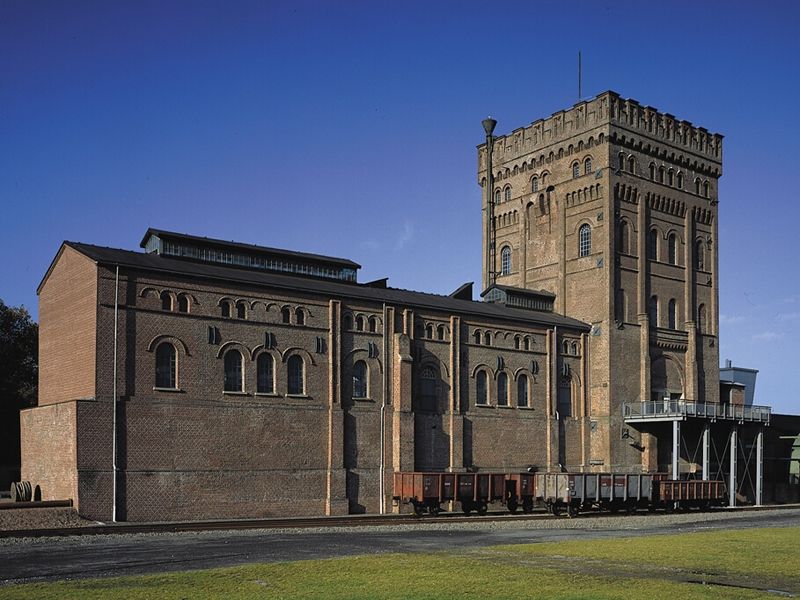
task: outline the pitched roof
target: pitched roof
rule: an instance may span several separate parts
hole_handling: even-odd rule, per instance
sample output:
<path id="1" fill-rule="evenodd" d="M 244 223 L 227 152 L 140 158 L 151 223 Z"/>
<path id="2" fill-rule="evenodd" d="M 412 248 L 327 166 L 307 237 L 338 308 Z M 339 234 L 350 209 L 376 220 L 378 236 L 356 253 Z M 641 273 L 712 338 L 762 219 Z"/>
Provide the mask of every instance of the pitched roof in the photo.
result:
<path id="1" fill-rule="evenodd" d="M 531 324 L 563 326 L 584 331 L 591 330 L 589 325 L 575 319 L 552 313 L 512 308 L 499 304 L 479 302 L 446 296 L 387 287 L 373 287 L 369 285 L 240 268 L 233 266 L 202 262 L 110 248 L 75 242 L 65 241 L 64 243 L 99 264 L 110 266 L 116 265 L 146 271 L 190 277 L 195 277 L 290 291 L 318 294 L 344 299 L 348 298 L 404 306 L 411 306 L 479 317 L 509 320 Z"/>

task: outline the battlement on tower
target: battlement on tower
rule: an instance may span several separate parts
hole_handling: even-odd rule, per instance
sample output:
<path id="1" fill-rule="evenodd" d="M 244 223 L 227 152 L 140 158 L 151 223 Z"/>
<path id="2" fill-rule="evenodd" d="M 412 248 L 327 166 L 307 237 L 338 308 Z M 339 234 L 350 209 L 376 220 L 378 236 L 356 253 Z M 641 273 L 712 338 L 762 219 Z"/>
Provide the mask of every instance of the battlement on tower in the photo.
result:
<path id="1" fill-rule="evenodd" d="M 614 125 L 653 138 L 663 139 L 666 143 L 717 163 L 722 161 L 722 135 L 714 133 L 651 107 L 644 105 L 633 99 L 625 99 L 615 92 L 606 91 L 591 99 L 578 102 L 571 108 L 555 112 L 549 117 L 532 122 L 529 126 L 518 128 L 507 135 L 494 136 L 493 161 L 496 166 L 518 159 L 526 159 L 540 153 L 548 157 L 551 152 L 556 156 L 570 154 L 569 143 L 577 145 L 585 138 L 589 146 L 603 142 L 608 135 L 608 125 Z M 486 172 L 486 143 L 478 145 L 479 173 Z"/>

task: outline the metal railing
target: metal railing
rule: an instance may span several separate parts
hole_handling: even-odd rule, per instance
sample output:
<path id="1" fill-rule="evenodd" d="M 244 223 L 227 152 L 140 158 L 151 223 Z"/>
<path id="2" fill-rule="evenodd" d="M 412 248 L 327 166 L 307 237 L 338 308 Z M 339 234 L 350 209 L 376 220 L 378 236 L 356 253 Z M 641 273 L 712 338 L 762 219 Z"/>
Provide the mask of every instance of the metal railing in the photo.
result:
<path id="1" fill-rule="evenodd" d="M 662 400 L 660 401 L 636 402 L 627 402 L 623 404 L 623 415 L 625 419 L 635 420 L 681 418 L 692 417 L 708 419 L 720 419 L 769 424 L 771 413 L 771 406 L 747 406 L 699 402 L 688 400 Z"/>

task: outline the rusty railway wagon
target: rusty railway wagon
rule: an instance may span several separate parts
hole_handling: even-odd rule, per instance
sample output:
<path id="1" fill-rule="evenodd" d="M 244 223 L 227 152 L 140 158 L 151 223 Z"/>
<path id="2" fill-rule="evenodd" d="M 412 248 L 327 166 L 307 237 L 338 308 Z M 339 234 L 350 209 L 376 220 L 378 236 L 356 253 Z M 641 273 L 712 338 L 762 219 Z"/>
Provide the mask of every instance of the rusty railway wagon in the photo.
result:
<path id="1" fill-rule="evenodd" d="M 394 499 L 400 502 L 411 504 L 416 514 L 439 514 L 443 502 L 458 501 L 463 512 L 468 515 L 473 511 L 485 516 L 490 504 L 498 503 L 505 506 L 511 513 L 515 512 L 521 507 L 524 512 L 530 512 L 535 505 L 534 490 L 534 475 L 526 473 L 442 473 L 394 472 Z"/>
<path id="2" fill-rule="evenodd" d="M 542 506 L 553 515 L 566 514 L 571 517 L 585 511 L 598 510 L 634 512 L 639 509 L 664 509 L 670 511 L 677 507 L 702 509 L 725 504 L 728 492 L 723 481 L 669 480 L 667 474 L 569 473 L 422 473 L 395 472 L 394 477 L 394 499 L 399 502 L 411 504 L 416 514 L 438 514 L 444 502 L 457 501 L 466 515 L 474 511 L 481 515 L 485 515 L 490 504 L 498 503 L 514 513 L 521 507 L 524 512 L 531 512 L 535 506 Z"/>

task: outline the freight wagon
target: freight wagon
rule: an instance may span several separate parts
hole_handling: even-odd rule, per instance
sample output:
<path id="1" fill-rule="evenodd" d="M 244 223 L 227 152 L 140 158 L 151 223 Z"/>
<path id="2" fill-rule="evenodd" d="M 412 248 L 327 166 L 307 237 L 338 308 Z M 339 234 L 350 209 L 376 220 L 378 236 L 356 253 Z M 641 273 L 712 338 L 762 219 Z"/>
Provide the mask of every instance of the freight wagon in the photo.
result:
<path id="1" fill-rule="evenodd" d="M 550 513 L 557 516 L 564 513 L 571 517 L 583 511 L 598 510 L 634 512 L 639 509 L 664 509 L 670 511 L 676 508 L 705 508 L 726 504 L 727 490 L 723 481 L 669 480 L 667 474 L 568 473 L 421 473 L 395 472 L 394 477 L 394 501 L 412 505 L 416 514 L 438 514 L 444 502 L 459 502 L 464 513 L 468 515 L 473 511 L 485 515 L 490 504 L 505 506 L 513 514 L 521 507 L 524 513 L 531 512 L 535 506 L 542 506 Z"/>

